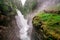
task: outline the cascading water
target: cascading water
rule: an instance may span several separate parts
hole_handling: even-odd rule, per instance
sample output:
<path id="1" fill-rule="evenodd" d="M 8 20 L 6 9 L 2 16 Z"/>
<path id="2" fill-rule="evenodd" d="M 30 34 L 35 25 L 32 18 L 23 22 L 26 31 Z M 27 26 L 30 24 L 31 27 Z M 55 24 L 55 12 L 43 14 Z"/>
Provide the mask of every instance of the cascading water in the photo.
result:
<path id="1" fill-rule="evenodd" d="M 27 15 L 27 18 L 28 20 L 25 19 L 21 12 L 17 9 L 16 10 L 18 15 L 16 17 L 16 21 L 18 26 L 20 30 L 19 33 L 21 34 L 19 35 L 21 40 L 31 40 L 30 36 L 31 35 L 27 33 L 31 33 L 32 27 L 32 22 L 31 24 L 32 20 L 32 19 L 36 14 L 37 13 L 45 9 L 46 7 L 47 9 L 47 6 L 51 5 L 49 4 L 54 4 L 53 0 L 52 3 L 50 0 L 48 1 L 47 1 L 43 3 L 42 3 L 41 7 L 38 7 L 38 10 L 35 11 L 30 14 Z M 24 3 L 26 2 L 22 2 L 22 3 L 24 7 Z M 28 22 L 29 20 L 29 26 L 28 24 L 27 20 Z M 20 0 L 22 1 L 24 0 Z M 37 11 L 37 12 L 36 13 L 36 11 Z M 34 38 L 33 37 L 33 39 L 34 39 Z"/>
<path id="2" fill-rule="evenodd" d="M 27 21 L 24 17 L 20 11 L 21 10 L 16 9 L 17 13 L 16 20 L 18 26 L 20 30 L 19 33 L 21 34 L 19 35 L 21 40 L 30 40 L 30 36 L 28 36 L 28 32 L 29 26 L 27 23 Z M 23 7 L 24 5 L 26 0 L 21 0 Z"/>
<path id="3" fill-rule="evenodd" d="M 23 40 L 30 40 L 30 37 L 28 36 L 28 32 L 27 32 L 29 28 L 29 24 L 28 26 L 27 21 L 28 20 L 24 19 L 24 17 L 21 12 L 17 9 L 16 10 L 18 15 L 16 16 L 16 20 L 17 24 L 20 29 L 19 33 L 20 31 L 20 39 Z"/>
<path id="4" fill-rule="evenodd" d="M 22 5 L 24 6 L 24 5 L 26 1 L 27 0 L 21 0 Z"/>

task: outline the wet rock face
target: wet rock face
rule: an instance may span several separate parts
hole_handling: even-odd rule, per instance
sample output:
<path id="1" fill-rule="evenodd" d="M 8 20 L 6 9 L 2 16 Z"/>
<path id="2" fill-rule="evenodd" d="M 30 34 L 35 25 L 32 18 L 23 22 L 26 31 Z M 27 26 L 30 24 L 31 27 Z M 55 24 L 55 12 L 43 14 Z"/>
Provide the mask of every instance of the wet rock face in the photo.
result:
<path id="1" fill-rule="evenodd" d="M 1 15 L 0 13 L 0 40 L 6 40 L 7 38 L 7 34 L 8 22 L 7 17 L 5 15 Z"/>
<path id="2" fill-rule="evenodd" d="M 41 29 L 42 23 L 40 19 L 40 17 L 36 16 L 33 18 L 32 24 L 33 22 L 33 26 L 32 35 L 32 40 L 44 40 L 45 39 L 43 35 L 43 32 L 41 31 L 42 27 Z"/>
<path id="3" fill-rule="evenodd" d="M 16 32 L 17 34 L 19 30 L 19 29 L 16 24 L 15 17 L 13 16 L 8 16 L 1 14 L 0 15 L 0 40 L 20 40 L 17 36 Z"/>
<path id="4" fill-rule="evenodd" d="M 6 15 L 0 15 L 0 26 L 8 26 L 8 22 L 10 21 L 10 18 L 5 16 Z"/>
<path id="5" fill-rule="evenodd" d="M 0 39 L 1 40 L 21 40 L 16 36 L 18 35 L 15 33 L 19 33 L 16 31 L 19 31 L 19 29 L 16 24 L 15 18 L 15 14 L 16 14 L 13 10 L 10 5 L 4 4 L 3 0 L 0 1 L 0 2 Z M 2 1 L 2 4 L 1 2 Z"/>
<path id="6" fill-rule="evenodd" d="M 43 33 L 42 32 L 37 30 L 33 28 L 31 36 L 31 40 L 44 40 L 46 38 L 43 37 Z"/>
<path id="7" fill-rule="evenodd" d="M 34 17 L 32 22 L 35 28 L 34 29 L 38 30 L 42 27 L 39 27 L 43 24 L 39 21 L 42 21 L 39 19 L 41 18 L 37 16 L 35 17 Z"/>
<path id="8" fill-rule="evenodd" d="M 8 28 L 1 26 L 0 27 L 0 40 L 3 40 L 7 38 L 6 35 L 6 31 L 8 31 L 6 29 Z M 5 35 L 3 35 L 4 33 Z"/>

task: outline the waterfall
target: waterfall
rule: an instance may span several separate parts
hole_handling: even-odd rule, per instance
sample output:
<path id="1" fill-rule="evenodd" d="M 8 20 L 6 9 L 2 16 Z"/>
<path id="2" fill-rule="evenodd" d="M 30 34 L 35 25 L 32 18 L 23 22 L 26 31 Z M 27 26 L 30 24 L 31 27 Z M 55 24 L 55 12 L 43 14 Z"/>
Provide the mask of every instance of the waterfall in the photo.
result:
<path id="1" fill-rule="evenodd" d="M 28 32 L 27 32 L 29 28 L 29 24 L 28 26 L 27 21 L 22 14 L 18 9 L 16 9 L 17 13 L 16 20 L 18 26 L 20 30 L 19 33 L 20 31 L 20 35 L 19 35 L 21 40 L 30 40 L 30 37 L 28 36 Z"/>
<path id="2" fill-rule="evenodd" d="M 21 40 L 30 40 L 30 36 L 28 34 L 29 24 L 28 26 L 27 21 L 22 14 L 20 10 L 16 9 L 17 13 L 17 16 L 15 16 L 17 24 L 20 30 L 19 32 L 19 36 Z M 24 5 L 26 1 L 27 0 L 21 0 L 22 5 L 24 6 Z"/>
<path id="3" fill-rule="evenodd" d="M 22 5 L 24 6 L 24 5 L 26 1 L 27 0 L 21 0 Z"/>
<path id="4" fill-rule="evenodd" d="M 16 9 L 17 13 L 17 16 L 15 16 L 17 24 L 20 30 L 19 31 L 20 34 L 19 35 L 20 39 L 23 40 L 31 40 L 30 35 L 32 35 L 27 33 L 31 33 L 32 29 L 32 22 L 31 22 L 33 17 L 39 12 L 45 9 L 49 6 L 51 6 L 51 4 L 54 5 L 55 3 L 53 0 L 52 2 L 50 1 L 51 0 L 47 1 L 43 3 L 42 4 L 42 5 L 38 7 L 38 9 L 33 12 L 28 14 L 27 17 L 28 20 L 26 20 L 20 11 L 21 10 Z M 23 6 L 24 4 L 26 3 L 22 1 L 24 0 L 21 0 Z M 29 21 L 29 25 L 28 23 Z M 28 21 L 28 22 L 27 23 L 27 21 Z M 34 39 L 34 38 L 33 37 L 33 39 Z"/>

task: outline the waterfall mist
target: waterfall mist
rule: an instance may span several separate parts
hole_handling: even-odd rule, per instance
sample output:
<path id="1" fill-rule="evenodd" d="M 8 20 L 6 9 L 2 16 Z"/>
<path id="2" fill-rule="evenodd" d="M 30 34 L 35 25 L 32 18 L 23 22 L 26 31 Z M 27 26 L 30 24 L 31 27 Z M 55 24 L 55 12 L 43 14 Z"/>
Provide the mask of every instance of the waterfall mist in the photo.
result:
<path id="1" fill-rule="evenodd" d="M 27 0 L 21 0 L 22 5 L 24 6 L 24 5 L 26 1 Z"/>
<path id="2" fill-rule="evenodd" d="M 40 3 L 36 5 L 38 6 L 37 10 L 33 10 L 35 11 L 28 14 L 27 15 L 27 19 L 24 18 L 24 15 L 22 15 L 21 11 L 17 9 L 16 8 L 17 13 L 16 20 L 18 26 L 20 30 L 19 31 L 19 36 L 21 40 L 31 40 L 30 36 L 31 36 L 31 32 L 33 27 L 32 26 L 32 18 L 39 12 L 45 9 L 50 6 L 56 5 L 57 4 L 59 0 L 58 1 L 54 0 L 42 0 L 41 4 L 42 3 L 41 5 Z M 21 0 L 23 7 L 24 5 L 26 0 L 25 1 Z M 33 36 L 32 38 L 34 39 Z M 30 34 L 28 34 L 29 32 Z M 39 0 L 39 1 L 40 1 L 41 0 Z M 39 7 L 39 5 L 40 5 L 40 6 Z M 29 24 L 28 25 L 28 23 L 29 23 Z"/>
<path id="3" fill-rule="evenodd" d="M 16 17 L 16 21 L 18 26 L 20 30 L 19 33 L 21 34 L 19 35 L 21 40 L 30 40 L 30 36 L 29 38 L 28 34 L 29 24 L 28 26 L 27 21 L 22 14 L 17 8 L 16 10 L 18 15 Z"/>

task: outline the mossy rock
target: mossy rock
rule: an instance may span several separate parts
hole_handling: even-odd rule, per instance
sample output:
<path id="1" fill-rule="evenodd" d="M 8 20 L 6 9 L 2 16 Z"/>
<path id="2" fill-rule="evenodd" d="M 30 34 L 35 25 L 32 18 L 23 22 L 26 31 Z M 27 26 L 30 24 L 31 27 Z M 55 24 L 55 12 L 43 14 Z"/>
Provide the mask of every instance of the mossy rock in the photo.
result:
<path id="1" fill-rule="evenodd" d="M 47 12 L 48 13 L 44 12 L 40 12 L 39 14 L 34 17 L 32 22 L 34 27 L 36 31 L 40 31 L 43 30 L 41 31 L 45 34 L 43 34 L 46 39 L 47 40 L 60 40 L 60 15 L 55 13 L 51 13 Z"/>

